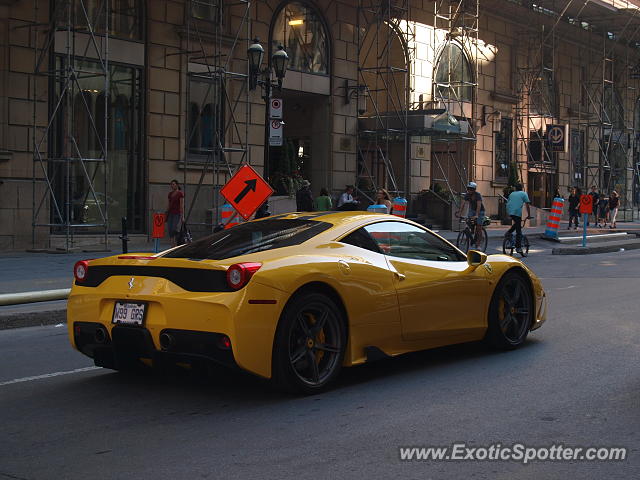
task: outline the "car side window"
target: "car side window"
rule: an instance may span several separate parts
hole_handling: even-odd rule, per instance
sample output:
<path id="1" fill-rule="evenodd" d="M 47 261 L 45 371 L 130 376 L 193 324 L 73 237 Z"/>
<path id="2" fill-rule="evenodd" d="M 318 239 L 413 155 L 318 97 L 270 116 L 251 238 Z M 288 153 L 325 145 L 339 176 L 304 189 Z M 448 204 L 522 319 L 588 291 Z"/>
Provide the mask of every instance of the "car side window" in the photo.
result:
<path id="1" fill-rule="evenodd" d="M 410 259 L 434 261 L 461 261 L 466 260 L 456 248 L 430 232 L 406 223 L 393 221 L 395 222 L 381 222 L 369 225 L 363 228 L 369 233 L 380 249 L 386 255 Z"/>
<path id="2" fill-rule="evenodd" d="M 372 251 L 376 253 L 381 253 L 377 243 L 365 229 L 361 228 L 342 238 L 341 242 L 345 243 L 368 250 Z"/>

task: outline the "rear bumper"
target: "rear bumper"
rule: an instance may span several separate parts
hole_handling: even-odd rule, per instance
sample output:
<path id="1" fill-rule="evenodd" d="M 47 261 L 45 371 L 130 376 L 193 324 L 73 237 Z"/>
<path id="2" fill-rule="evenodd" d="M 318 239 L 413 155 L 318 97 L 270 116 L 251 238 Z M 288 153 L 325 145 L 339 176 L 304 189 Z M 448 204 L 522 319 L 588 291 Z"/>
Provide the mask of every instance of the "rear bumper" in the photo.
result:
<path id="1" fill-rule="evenodd" d="M 160 334 L 165 334 L 172 340 L 158 350 L 155 346 L 151 334 L 147 329 L 139 327 L 114 326 L 109 333 L 101 323 L 87 322 L 74 322 L 73 327 L 75 345 L 79 351 L 92 358 L 96 366 L 115 369 L 123 369 L 144 359 L 151 360 L 154 366 L 179 363 L 198 364 L 210 362 L 233 368 L 237 367 L 233 352 L 233 346 L 224 341 L 226 335 L 219 333 L 172 329 L 164 329 Z"/>

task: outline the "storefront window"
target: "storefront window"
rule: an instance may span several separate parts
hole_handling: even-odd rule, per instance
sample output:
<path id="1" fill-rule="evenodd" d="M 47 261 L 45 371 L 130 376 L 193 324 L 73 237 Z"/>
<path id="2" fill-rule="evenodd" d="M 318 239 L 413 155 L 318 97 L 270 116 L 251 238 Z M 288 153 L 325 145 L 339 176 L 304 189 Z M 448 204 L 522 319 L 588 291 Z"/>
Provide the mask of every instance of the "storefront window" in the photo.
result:
<path id="1" fill-rule="evenodd" d="M 280 12 L 274 25 L 272 39 L 272 48 L 276 49 L 279 44 L 283 45 L 289 57 L 288 69 L 301 72 L 323 74 L 329 74 L 328 59 L 328 47 L 327 36 L 322 21 L 315 11 L 299 3 L 292 2 L 286 5 Z"/>
<path id="2" fill-rule="evenodd" d="M 512 153 L 512 120 L 508 118 L 503 118 L 501 121 L 501 127 L 499 132 L 495 132 L 494 136 L 495 160 L 495 180 L 505 182 L 508 180 Z"/>
<path id="3" fill-rule="evenodd" d="M 77 32 L 83 31 L 88 33 L 92 31 L 97 34 L 104 34 L 106 30 L 106 19 L 107 4 L 109 8 L 109 35 L 125 39 L 142 40 L 142 11 L 141 0 L 112 0 L 108 2 L 101 0 L 76 0 L 66 1 L 58 0 L 58 7 L 56 11 L 58 25 L 67 24 L 70 13 Z M 71 7 L 71 12 L 67 9 Z"/>
<path id="4" fill-rule="evenodd" d="M 459 45 L 450 42 L 446 44 L 442 51 L 438 60 L 435 78 L 435 89 L 434 94 L 435 100 L 449 99 L 463 101 L 471 101 L 473 94 L 473 77 L 471 67 L 462 49 Z"/>
<path id="5" fill-rule="evenodd" d="M 217 160 L 220 150 L 224 143 L 221 89 L 218 81 L 191 76 L 189 83 L 188 126 L 187 140 L 189 161 L 200 162 L 205 162 L 210 155 L 214 155 L 214 160 Z"/>
<path id="6" fill-rule="evenodd" d="M 108 231 L 121 231 L 121 218 L 126 216 L 129 232 L 143 232 L 145 228 L 144 216 L 145 180 L 142 156 L 141 112 L 140 105 L 142 92 L 141 71 L 135 68 L 109 64 L 109 92 L 104 91 L 104 73 L 97 62 L 84 60 L 76 62 L 75 69 L 83 73 L 69 86 L 54 119 L 51 140 L 53 157 L 62 160 L 49 163 L 49 173 L 53 183 L 55 200 L 59 206 L 70 203 L 70 223 L 77 225 L 76 232 L 94 232 L 104 229 L 104 215 L 108 217 Z M 56 105 L 65 85 L 64 79 L 54 79 L 56 95 L 52 99 L 52 105 Z M 58 72 L 65 68 L 63 57 L 57 57 Z M 61 221 L 52 205 L 52 215 L 55 224 Z M 67 213 L 63 208 L 62 215 L 66 218 Z"/>

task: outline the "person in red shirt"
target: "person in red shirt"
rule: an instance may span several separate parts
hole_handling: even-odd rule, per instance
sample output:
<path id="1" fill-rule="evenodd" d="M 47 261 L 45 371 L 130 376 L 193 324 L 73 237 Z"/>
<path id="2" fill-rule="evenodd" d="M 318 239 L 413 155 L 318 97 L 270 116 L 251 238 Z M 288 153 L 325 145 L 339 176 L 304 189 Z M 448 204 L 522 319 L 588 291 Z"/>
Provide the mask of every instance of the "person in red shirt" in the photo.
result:
<path id="1" fill-rule="evenodd" d="M 184 195 L 177 180 L 173 179 L 170 183 L 170 187 L 171 189 L 168 195 L 168 207 L 166 213 L 166 222 L 168 226 L 169 235 L 172 242 L 172 246 L 176 246 L 177 242 L 177 237 L 184 222 Z"/>

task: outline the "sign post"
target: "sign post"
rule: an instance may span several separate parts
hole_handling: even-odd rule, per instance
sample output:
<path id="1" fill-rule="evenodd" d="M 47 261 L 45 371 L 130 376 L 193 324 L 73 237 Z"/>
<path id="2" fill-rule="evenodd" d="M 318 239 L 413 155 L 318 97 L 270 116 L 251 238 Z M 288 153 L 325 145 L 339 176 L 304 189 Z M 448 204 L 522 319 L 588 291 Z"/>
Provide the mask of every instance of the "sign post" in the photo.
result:
<path id="1" fill-rule="evenodd" d="M 274 191 L 268 183 L 261 177 L 257 171 L 247 164 L 241 166 L 220 191 L 222 195 L 233 208 L 246 220 L 255 212 Z"/>
<path id="2" fill-rule="evenodd" d="M 586 248 L 587 239 L 587 230 L 588 216 L 592 213 L 593 205 L 592 196 L 588 195 L 581 195 L 580 198 L 579 213 L 583 213 L 583 235 L 582 246 Z"/>
<path id="3" fill-rule="evenodd" d="M 154 249 L 155 253 L 159 253 L 159 239 L 164 237 L 165 231 L 165 214 L 154 213 L 153 216 L 153 225 L 152 238 L 154 238 Z"/>

